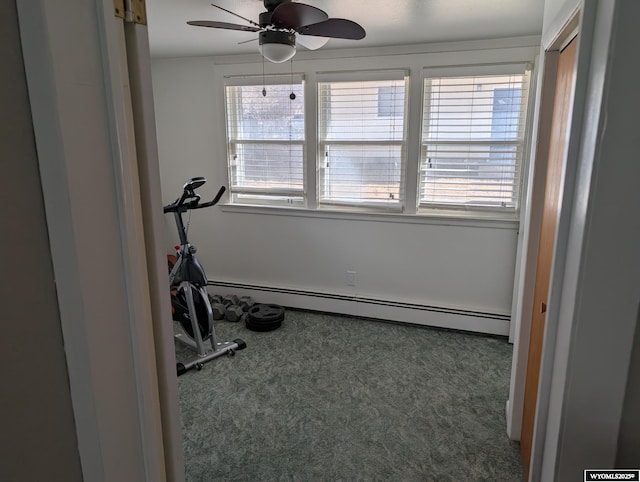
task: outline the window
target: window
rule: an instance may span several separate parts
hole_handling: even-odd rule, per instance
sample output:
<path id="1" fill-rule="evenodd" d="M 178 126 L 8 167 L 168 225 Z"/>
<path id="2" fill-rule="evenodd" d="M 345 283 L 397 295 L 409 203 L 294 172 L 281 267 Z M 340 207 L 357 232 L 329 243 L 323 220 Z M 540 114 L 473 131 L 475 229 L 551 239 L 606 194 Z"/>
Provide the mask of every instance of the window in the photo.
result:
<path id="1" fill-rule="evenodd" d="M 521 67 L 520 73 L 497 73 L 492 75 L 439 77 L 427 75 L 424 81 L 422 140 L 421 151 L 419 199 L 420 208 L 439 207 L 477 209 L 498 209 L 515 212 L 518 204 L 523 153 L 523 142 L 528 92 L 528 76 Z"/>
<path id="2" fill-rule="evenodd" d="M 316 72 L 311 61 L 305 74 L 313 83 L 306 86 L 303 74 L 248 75 L 219 77 L 225 84 L 225 96 L 230 204 L 297 207 L 312 210 L 398 213 L 513 220 L 517 218 L 521 191 L 530 72 L 528 64 L 491 64 L 425 68 L 410 72 L 404 69 Z M 411 79 L 415 88 L 409 89 Z"/>
<path id="3" fill-rule="evenodd" d="M 226 102 L 229 180 L 232 201 L 237 202 L 276 204 L 300 204 L 304 202 L 304 165 L 305 125 L 303 80 L 300 75 L 294 76 L 285 75 L 270 77 L 234 77 L 226 79 Z"/>
<path id="4" fill-rule="evenodd" d="M 340 74 L 324 74 L 318 76 L 318 205 L 323 206 L 331 205 L 372 206 L 400 210 L 402 206 L 403 189 L 401 183 L 403 176 L 406 138 L 405 119 L 405 104 L 406 80 L 404 71 L 368 72 Z"/>

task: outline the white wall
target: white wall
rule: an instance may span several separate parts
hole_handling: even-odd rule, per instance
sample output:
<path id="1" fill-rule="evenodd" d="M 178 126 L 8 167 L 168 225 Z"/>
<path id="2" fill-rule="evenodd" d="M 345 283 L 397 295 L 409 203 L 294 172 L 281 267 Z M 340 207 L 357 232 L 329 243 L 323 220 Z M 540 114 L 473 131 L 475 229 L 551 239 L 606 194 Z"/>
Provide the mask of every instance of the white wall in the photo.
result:
<path id="1" fill-rule="evenodd" d="M 482 223 L 409 216 L 403 221 L 376 216 L 306 213 L 299 215 L 284 215 L 283 211 L 249 209 L 245 212 L 218 207 L 207 211 L 192 213 L 190 235 L 210 279 L 245 284 L 294 289 L 396 301 L 501 315 L 504 319 L 487 330 L 472 320 L 454 327 L 507 334 L 512 295 L 518 223 Z M 212 197 L 219 185 L 226 183 L 225 133 L 221 75 L 219 71 L 229 72 L 234 66 L 216 64 L 211 57 L 154 61 L 153 72 L 162 185 L 164 201 L 169 203 L 180 194 L 183 182 L 190 177 L 203 174 L 210 180 L 206 197 Z M 415 68 L 415 60 L 394 59 L 391 66 L 387 56 L 365 60 L 355 59 L 342 60 L 354 70 L 361 62 L 365 68 L 396 68 L 400 66 Z M 436 325 L 441 323 L 424 310 L 409 320 L 398 314 L 398 319 Z M 172 219 L 167 216 L 167 245 L 172 246 L 177 238 Z M 347 287 L 346 270 L 357 271 L 357 288 Z M 537 47 L 520 50 L 530 57 L 518 60 L 533 60 Z M 321 69 L 340 61 L 319 61 L 314 64 Z M 237 67 L 241 72 L 253 68 L 259 63 Z M 337 305 L 327 302 L 326 311 L 333 311 Z M 432 54 L 441 62 L 448 54 Z M 488 55 L 496 59 L 503 58 L 495 51 Z M 308 62 L 300 61 L 297 68 L 304 69 Z M 263 301 L 274 301 L 265 293 Z"/>

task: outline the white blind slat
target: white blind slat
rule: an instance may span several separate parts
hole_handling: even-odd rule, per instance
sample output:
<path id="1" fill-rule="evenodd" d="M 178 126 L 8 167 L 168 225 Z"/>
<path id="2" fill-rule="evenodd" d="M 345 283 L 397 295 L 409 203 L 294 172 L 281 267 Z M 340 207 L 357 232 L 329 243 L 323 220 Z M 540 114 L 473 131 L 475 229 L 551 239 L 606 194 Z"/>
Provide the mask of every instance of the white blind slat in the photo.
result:
<path id="1" fill-rule="evenodd" d="M 398 81 L 403 81 L 408 74 L 407 70 L 398 69 L 394 70 L 383 70 L 361 71 L 333 72 L 317 72 L 316 77 L 317 81 L 323 83 L 347 83 L 352 82 L 356 83 L 361 82 Z"/>
<path id="2" fill-rule="evenodd" d="M 514 75 L 523 75 L 527 71 L 532 69 L 530 63 L 506 63 L 504 64 L 470 65 L 466 66 L 453 66 L 443 67 L 423 68 L 423 77 L 442 78 L 462 78 L 472 76 Z"/>

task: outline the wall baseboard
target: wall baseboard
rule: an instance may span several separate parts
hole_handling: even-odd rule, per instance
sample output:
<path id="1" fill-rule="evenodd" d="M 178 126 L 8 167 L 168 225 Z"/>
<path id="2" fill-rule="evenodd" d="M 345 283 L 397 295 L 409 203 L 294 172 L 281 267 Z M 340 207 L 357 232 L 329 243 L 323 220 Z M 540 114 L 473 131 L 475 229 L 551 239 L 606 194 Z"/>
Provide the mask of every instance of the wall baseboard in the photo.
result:
<path id="1" fill-rule="evenodd" d="M 223 295 L 231 293 L 240 296 L 250 296 L 257 301 L 277 304 L 287 307 L 355 316 L 443 328 L 505 336 L 509 336 L 510 316 L 506 314 L 468 310 L 406 302 L 399 302 L 383 299 L 313 291 L 213 280 L 209 280 L 210 292 Z"/>

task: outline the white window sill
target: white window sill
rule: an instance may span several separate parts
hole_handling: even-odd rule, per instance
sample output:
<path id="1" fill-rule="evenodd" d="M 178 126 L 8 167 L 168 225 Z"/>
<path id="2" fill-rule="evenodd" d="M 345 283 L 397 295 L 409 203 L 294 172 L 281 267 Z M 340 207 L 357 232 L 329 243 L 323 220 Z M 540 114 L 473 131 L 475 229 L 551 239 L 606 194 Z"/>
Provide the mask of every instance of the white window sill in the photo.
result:
<path id="1" fill-rule="evenodd" d="M 251 205 L 234 203 L 220 204 L 222 212 L 255 214 L 281 216 L 292 216 L 313 218 L 381 222 L 391 222 L 405 224 L 419 224 L 475 227 L 517 230 L 519 226 L 519 220 L 516 214 L 504 214 L 489 212 L 475 212 L 471 215 L 467 212 L 443 211 L 422 212 L 417 214 L 407 214 L 396 212 L 376 212 L 343 208 L 330 210 L 322 209 L 313 210 L 301 207 L 267 206 Z"/>

